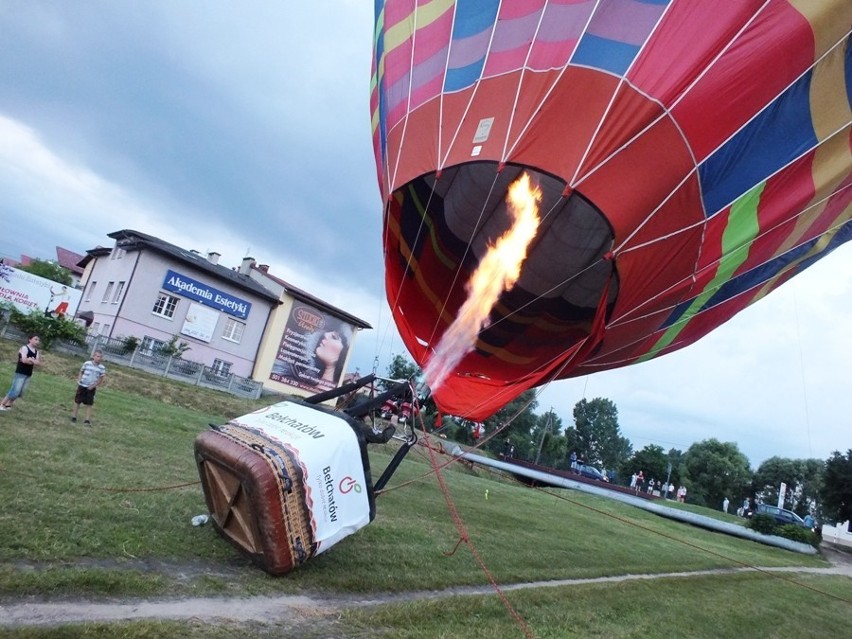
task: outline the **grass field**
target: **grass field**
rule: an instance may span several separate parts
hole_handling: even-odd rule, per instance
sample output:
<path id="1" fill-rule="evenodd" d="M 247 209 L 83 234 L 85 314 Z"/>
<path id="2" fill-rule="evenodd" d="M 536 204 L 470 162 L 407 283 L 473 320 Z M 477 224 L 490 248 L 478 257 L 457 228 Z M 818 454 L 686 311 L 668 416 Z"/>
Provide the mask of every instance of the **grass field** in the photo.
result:
<path id="1" fill-rule="evenodd" d="M 69 423 L 76 373 L 81 361 L 48 353 L 26 396 L 0 418 L 0 603 L 31 599 L 234 596 L 310 593 L 326 597 L 441 590 L 489 583 L 467 544 L 450 554 L 460 537 L 422 446 L 414 449 L 378 500 L 376 521 L 286 577 L 271 578 L 253 566 L 209 526 L 192 527 L 190 518 L 206 510 L 192 454 L 193 439 L 209 425 L 250 411 L 262 404 L 108 365 L 108 384 L 98 391 L 92 427 Z M 535 637 L 605 637 L 844 636 L 852 610 L 852 579 L 839 576 L 741 573 L 529 589 L 506 594 L 523 621 L 516 620 L 496 596 L 454 597 L 345 610 L 340 618 L 295 635 L 283 634 L 276 621 L 239 628 L 202 623 L 148 622 L 85 625 L 86 637 L 334 636 L 339 637 L 525 637 L 524 622 Z M 561 490 L 544 491 L 525 488 L 489 473 L 454 465 L 442 471 L 471 542 L 498 584 L 627 575 L 646 575 L 748 566 L 826 566 L 822 557 L 810 557 L 683 525 L 604 498 Z M 80 628 L 0 628 L 0 637 L 80 637 Z M 16 345 L 0 340 L 0 387 L 8 387 Z M 376 477 L 393 450 L 372 446 L 370 462 Z"/>

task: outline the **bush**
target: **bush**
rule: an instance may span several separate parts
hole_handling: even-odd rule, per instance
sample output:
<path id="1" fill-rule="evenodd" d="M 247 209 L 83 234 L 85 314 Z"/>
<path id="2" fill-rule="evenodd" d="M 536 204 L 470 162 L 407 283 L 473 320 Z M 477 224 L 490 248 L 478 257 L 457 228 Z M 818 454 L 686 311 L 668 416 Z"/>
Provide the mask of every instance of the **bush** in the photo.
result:
<path id="1" fill-rule="evenodd" d="M 123 354 L 128 355 L 133 353 L 136 349 L 139 344 L 139 339 L 134 336 L 124 336 L 119 338 L 122 344 L 121 348 Z"/>
<path id="2" fill-rule="evenodd" d="M 820 544 L 820 539 L 818 535 L 812 531 L 794 524 L 788 524 L 777 527 L 775 534 L 790 540 L 808 544 L 818 548 Z"/>
<path id="3" fill-rule="evenodd" d="M 756 514 L 749 520 L 746 525 L 757 532 L 770 535 L 775 533 L 777 525 L 775 518 L 767 514 Z"/>
<path id="4" fill-rule="evenodd" d="M 157 352 L 162 355 L 172 357 L 176 359 L 180 359 L 186 351 L 191 350 L 190 345 L 184 341 L 178 341 L 178 335 L 173 335 L 169 341 L 158 348 Z"/>
<path id="5" fill-rule="evenodd" d="M 820 536 L 810 530 L 795 524 L 790 524 L 780 525 L 776 522 L 775 518 L 767 514 L 756 514 L 747 522 L 747 526 L 755 531 L 763 534 L 779 536 L 794 541 L 808 544 L 818 548 L 820 544 Z"/>
<path id="6" fill-rule="evenodd" d="M 52 342 L 58 339 L 81 345 L 85 343 L 86 331 L 84 327 L 73 320 L 62 317 L 47 316 L 39 311 L 32 311 L 26 315 L 10 304 L 4 304 L 4 310 L 8 312 L 11 324 L 26 334 L 36 334 L 40 337 L 43 348 L 49 349 Z"/>

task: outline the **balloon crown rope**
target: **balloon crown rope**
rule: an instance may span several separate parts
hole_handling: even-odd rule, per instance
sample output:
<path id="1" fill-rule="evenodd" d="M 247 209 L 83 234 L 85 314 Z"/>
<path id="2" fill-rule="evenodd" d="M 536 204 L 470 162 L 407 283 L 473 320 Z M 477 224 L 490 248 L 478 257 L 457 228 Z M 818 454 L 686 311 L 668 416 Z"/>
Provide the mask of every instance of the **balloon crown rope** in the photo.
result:
<path id="1" fill-rule="evenodd" d="M 275 575 L 286 574 L 371 522 L 375 517 L 375 495 L 382 490 L 418 439 L 408 419 L 399 433 L 393 425 L 380 430 L 364 420 L 389 401 L 405 403 L 417 402 L 410 382 L 395 382 L 388 390 L 336 411 L 320 403 L 345 396 L 357 397 L 357 392 L 378 379 L 372 374 L 342 386 L 301 400 L 287 400 L 236 418 L 223 425 L 214 425 L 195 439 L 195 458 L 213 528 L 268 573 Z M 393 439 L 403 442 L 377 480 L 373 482 L 366 445 L 384 444 Z"/>

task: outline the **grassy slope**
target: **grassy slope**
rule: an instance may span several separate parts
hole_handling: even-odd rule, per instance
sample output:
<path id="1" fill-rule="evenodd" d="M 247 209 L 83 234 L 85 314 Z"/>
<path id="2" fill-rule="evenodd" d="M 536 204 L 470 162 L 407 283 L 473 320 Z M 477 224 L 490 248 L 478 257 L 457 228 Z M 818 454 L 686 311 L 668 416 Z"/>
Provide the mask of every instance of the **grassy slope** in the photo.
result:
<path id="1" fill-rule="evenodd" d="M 28 395 L 0 420 L 0 598 L 30 594 L 42 596 L 301 592 L 395 592 L 487 583 L 466 547 L 447 557 L 459 537 L 422 449 L 411 454 L 377 503 L 378 516 L 372 524 L 285 578 L 273 579 L 252 567 L 209 526 L 192 528 L 189 518 L 205 509 L 192 454 L 192 439 L 210 423 L 248 412 L 260 404 L 109 365 L 109 385 L 98 391 L 93 428 L 70 424 L 68 418 L 79 360 L 47 354 Z M 690 570 L 747 565 L 825 565 L 824 561 L 682 525 L 609 500 L 567 491 L 535 491 L 455 466 L 443 471 L 470 538 L 499 583 Z M 742 576 L 679 581 L 574 587 L 568 607 L 564 587 L 511 595 L 540 636 L 571 636 L 541 633 L 541 628 L 599 628 L 599 636 L 652 636 L 629 633 L 641 618 L 657 619 L 656 604 L 671 614 L 680 607 L 728 606 L 775 590 L 823 603 L 822 609 L 833 610 L 821 597 L 765 576 L 746 578 Z M 471 598 L 347 613 L 350 631 L 384 628 L 393 636 L 515 636 L 514 623 L 494 598 Z M 390 450 L 372 447 L 371 462 L 375 477 L 388 461 Z M 467 623 L 464 611 L 470 606 L 482 609 L 483 631 Z M 0 361 L 11 361 L 15 345 L 0 341 Z M 147 571 L 144 564 L 181 565 L 180 571 Z M 830 588 L 839 588 L 834 578 L 808 578 Z M 0 369 L 0 385 L 9 384 L 11 366 Z M 734 594 L 708 596 L 721 583 Z M 770 617 L 777 604 L 763 608 Z M 601 600 L 613 611 L 598 610 Z M 832 631 L 832 612 L 824 625 Z"/>

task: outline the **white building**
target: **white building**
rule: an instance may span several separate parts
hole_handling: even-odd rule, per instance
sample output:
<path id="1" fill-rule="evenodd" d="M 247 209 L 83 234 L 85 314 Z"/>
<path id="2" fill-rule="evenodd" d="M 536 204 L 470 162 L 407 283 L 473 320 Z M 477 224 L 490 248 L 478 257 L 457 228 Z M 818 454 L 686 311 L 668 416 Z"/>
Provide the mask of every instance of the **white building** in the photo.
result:
<path id="1" fill-rule="evenodd" d="M 340 384 L 356 332 L 370 325 L 270 275 L 266 267 L 257 267 L 252 258 L 245 258 L 239 268 L 228 268 L 218 264 L 219 254 L 214 252 L 203 255 L 136 231 L 123 229 L 107 235 L 115 241 L 111 248 L 92 248 L 82 260 L 84 293 L 77 313 L 92 312 L 93 318 L 90 332 L 112 338 L 136 337 L 142 350 L 150 354 L 174 338 L 190 346 L 182 358 L 202 363 L 223 374 L 231 373 L 259 381 L 270 389 L 307 396 Z M 337 355 L 331 372 L 330 356 Z"/>

